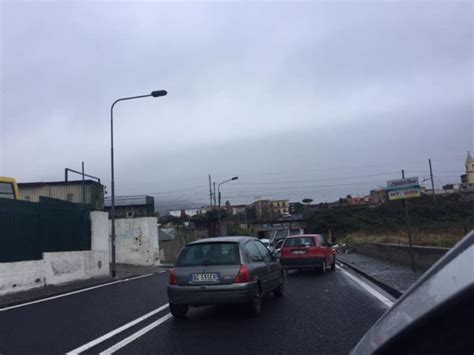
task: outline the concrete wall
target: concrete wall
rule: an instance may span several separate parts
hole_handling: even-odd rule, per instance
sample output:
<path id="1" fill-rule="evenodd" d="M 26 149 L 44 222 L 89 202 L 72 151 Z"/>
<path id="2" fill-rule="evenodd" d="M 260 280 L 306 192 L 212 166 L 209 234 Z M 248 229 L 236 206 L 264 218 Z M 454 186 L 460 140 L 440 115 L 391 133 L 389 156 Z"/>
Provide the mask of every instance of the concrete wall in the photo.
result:
<path id="1" fill-rule="evenodd" d="M 74 281 L 100 277 L 105 277 L 109 275 L 108 253 L 105 251 L 77 251 L 75 252 L 65 252 L 43 253 L 43 260 L 8 263 L 0 263 L 0 296 L 5 294 L 17 292 L 48 285 L 55 285 Z"/>
<path id="2" fill-rule="evenodd" d="M 355 251 L 358 253 L 389 261 L 404 266 L 411 266 L 411 261 L 409 247 L 404 245 L 375 243 L 370 244 L 358 244 L 354 245 Z M 414 253 L 415 267 L 419 270 L 426 270 L 430 267 L 450 249 L 448 248 L 413 246 Z"/>
<path id="3" fill-rule="evenodd" d="M 208 230 L 194 230 L 190 231 L 184 230 L 177 230 L 175 240 L 164 240 L 160 242 L 160 262 L 163 264 L 173 264 L 176 260 L 179 252 L 184 245 L 193 241 L 196 240 L 208 237 Z"/>
<path id="4" fill-rule="evenodd" d="M 6 263 L 0 263 L 0 296 L 9 293 L 17 292 L 43 286 L 46 284 L 46 279 L 44 275 L 44 260 L 36 260 L 34 261 L 30 261 Z"/>
<path id="5" fill-rule="evenodd" d="M 134 218 L 116 219 L 116 263 L 149 266 L 155 265 L 159 259 L 158 229 L 156 217 L 144 217 L 140 218 Z"/>
<path id="6" fill-rule="evenodd" d="M 92 244 L 92 250 L 88 251 L 59 252 L 51 253 L 43 253 L 43 260 L 28 261 L 9 263 L 0 263 L 0 296 L 5 294 L 28 290 L 33 288 L 70 282 L 77 280 L 81 280 L 100 277 L 105 277 L 109 275 L 108 226 L 108 214 L 104 212 L 91 212 Z"/>
<path id="7" fill-rule="evenodd" d="M 74 281 L 100 277 L 105 277 L 109 275 L 108 253 L 104 251 L 77 251 L 75 252 L 45 253 L 44 252 L 43 257 L 45 264 L 46 285 L 55 285 Z"/>
<path id="8" fill-rule="evenodd" d="M 108 213 L 106 212 L 94 211 L 90 213 L 91 225 L 91 249 L 98 251 L 108 251 L 109 245 L 109 226 Z"/>

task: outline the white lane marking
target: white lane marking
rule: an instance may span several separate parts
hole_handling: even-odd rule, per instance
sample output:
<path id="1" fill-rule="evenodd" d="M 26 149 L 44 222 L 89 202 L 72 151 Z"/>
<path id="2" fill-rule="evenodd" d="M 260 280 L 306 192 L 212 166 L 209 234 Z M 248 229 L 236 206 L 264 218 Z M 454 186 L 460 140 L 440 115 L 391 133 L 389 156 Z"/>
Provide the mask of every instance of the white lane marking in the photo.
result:
<path id="1" fill-rule="evenodd" d="M 7 307 L 3 308 L 0 308 L 0 312 L 9 310 L 26 306 L 47 301 L 68 296 L 88 291 L 99 288 L 104 287 L 123 282 L 135 280 L 141 278 L 148 277 L 153 275 L 153 273 L 149 273 L 151 274 L 142 275 L 115 281 L 107 283 L 86 288 L 62 294 L 41 299 L 12 306 Z"/>
<path id="2" fill-rule="evenodd" d="M 106 340 L 127 329 L 158 313 L 169 306 L 168 303 L 136 319 L 126 324 L 125 324 L 118 328 L 105 334 L 100 337 L 89 342 L 81 346 L 66 353 L 69 355 L 78 354 Z"/>
<path id="3" fill-rule="evenodd" d="M 127 345 L 148 332 L 155 328 L 161 324 L 172 318 L 172 315 L 169 313 L 164 316 L 133 334 L 112 346 L 105 350 L 98 355 L 107 355 L 112 354 L 116 351 Z"/>
<path id="4" fill-rule="evenodd" d="M 366 283 L 360 279 L 349 273 L 337 265 L 336 268 L 343 272 L 344 274 L 350 278 L 369 293 L 380 301 L 388 307 L 392 306 L 394 302 L 393 302 L 383 295 Z"/>

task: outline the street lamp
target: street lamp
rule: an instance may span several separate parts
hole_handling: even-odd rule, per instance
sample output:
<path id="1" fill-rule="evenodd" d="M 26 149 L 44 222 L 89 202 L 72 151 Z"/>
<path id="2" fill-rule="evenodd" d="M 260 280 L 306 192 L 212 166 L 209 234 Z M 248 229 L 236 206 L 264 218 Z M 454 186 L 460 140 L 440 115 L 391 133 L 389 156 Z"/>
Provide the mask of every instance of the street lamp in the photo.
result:
<path id="1" fill-rule="evenodd" d="M 114 159 L 113 120 L 113 111 L 114 107 L 118 102 L 123 101 L 136 99 L 148 97 L 159 97 L 168 95 L 166 90 L 158 90 L 150 93 L 151 94 L 129 97 L 121 98 L 114 101 L 111 107 L 111 191 L 112 195 L 111 202 L 111 222 L 112 226 L 111 235 L 112 259 L 112 277 L 116 277 L 116 246 L 115 241 L 116 237 L 115 226 L 115 192 L 114 169 Z"/>
<path id="2" fill-rule="evenodd" d="M 219 237 L 220 235 L 222 230 L 221 221 L 221 216 L 220 212 L 221 206 L 221 197 L 220 186 L 225 183 L 236 180 L 239 178 L 237 177 L 233 177 L 233 178 L 223 181 L 222 182 L 218 184 L 218 219 Z"/>

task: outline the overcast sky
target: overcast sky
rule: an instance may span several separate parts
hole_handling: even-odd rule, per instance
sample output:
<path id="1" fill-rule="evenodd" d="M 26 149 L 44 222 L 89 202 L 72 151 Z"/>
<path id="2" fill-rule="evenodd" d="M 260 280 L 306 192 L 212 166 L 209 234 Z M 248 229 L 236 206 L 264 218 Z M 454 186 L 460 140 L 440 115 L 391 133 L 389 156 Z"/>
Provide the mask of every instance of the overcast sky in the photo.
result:
<path id="1" fill-rule="evenodd" d="M 168 89 L 168 96 L 119 103 L 115 109 L 116 194 L 151 194 L 164 203 L 176 200 L 208 202 L 208 173 L 217 181 L 238 175 L 240 180 L 222 186 L 223 198 L 235 203 L 252 201 L 255 197 L 301 199 L 306 197 L 329 202 L 347 194 L 362 195 L 400 175 L 401 168 L 422 180 L 428 177 L 428 158 L 432 158 L 436 185 L 459 181 L 467 151 L 473 149 L 473 10 L 471 2 L 412 1 L 291 2 L 191 3 L 86 1 L 36 2 L 1 1 L 1 82 L 0 175 L 12 176 L 21 182 L 63 180 L 65 167 L 79 170 L 84 160 L 87 173 L 101 177 L 110 190 L 110 105 L 116 98 L 145 94 L 155 89 Z"/>

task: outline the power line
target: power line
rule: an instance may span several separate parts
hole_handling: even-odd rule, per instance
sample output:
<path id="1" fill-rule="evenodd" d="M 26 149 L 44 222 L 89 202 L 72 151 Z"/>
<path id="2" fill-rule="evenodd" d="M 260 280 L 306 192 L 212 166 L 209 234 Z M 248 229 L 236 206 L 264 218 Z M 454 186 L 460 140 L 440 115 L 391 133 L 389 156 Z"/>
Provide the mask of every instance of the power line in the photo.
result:
<path id="1" fill-rule="evenodd" d="M 400 173 L 398 172 L 388 172 L 390 173 L 385 173 L 366 175 L 352 177 L 334 178 L 313 179 L 309 180 L 284 181 L 274 182 L 240 182 L 235 184 L 240 185 L 266 185 L 276 184 L 299 183 L 306 183 L 324 181 L 334 181 L 349 180 L 361 178 L 373 177 L 382 176 L 397 175 Z"/>

